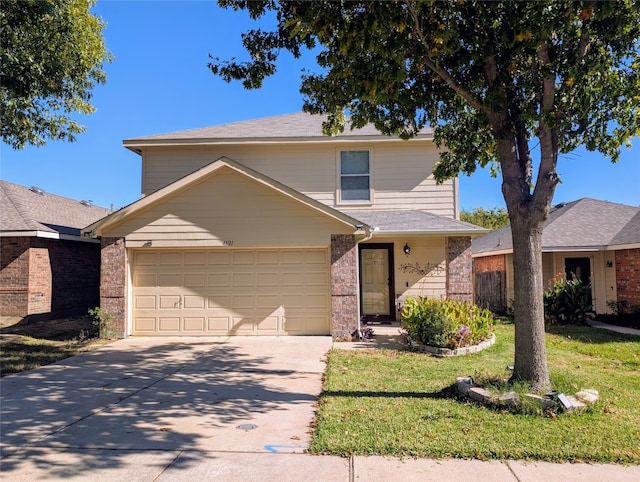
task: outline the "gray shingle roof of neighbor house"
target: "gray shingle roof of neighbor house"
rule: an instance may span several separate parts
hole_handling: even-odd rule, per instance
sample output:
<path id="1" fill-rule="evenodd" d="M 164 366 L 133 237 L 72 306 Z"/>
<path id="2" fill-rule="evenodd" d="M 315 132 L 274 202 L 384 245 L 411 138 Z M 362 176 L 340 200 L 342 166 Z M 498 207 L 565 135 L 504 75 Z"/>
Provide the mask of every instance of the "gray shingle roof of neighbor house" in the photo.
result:
<path id="1" fill-rule="evenodd" d="M 420 210 L 340 210 L 349 216 L 362 221 L 370 226 L 379 228 L 380 234 L 389 233 L 423 234 L 427 233 L 438 234 L 451 234 L 479 236 L 490 231 L 475 225 Z"/>
<path id="2" fill-rule="evenodd" d="M 598 249 L 617 244 L 625 244 L 640 243 L 640 208 L 632 206 L 587 198 L 583 198 L 576 201 L 558 204 L 551 209 L 543 233 L 543 251 L 587 249 Z M 474 255 L 502 251 L 509 251 L 513 250 L 510 226 L 506 226 L 474 240 L 472 244 Z"/>
<path id="3" fill-rule="evenodd" d="M 322 124 L 328 117 L 301 112 L 213 126 L 164 134 L 140 137 L 124 140 L 124 146 L 133 150 L 137 147 L 152 145 L 159 145 L 189 143 L 217 143 L 250 142 L 297 142 L 347 140 L 386 139 L 396 139 L 395 137 L 382 135 L 373 125 L 367 125 L 360 129 L 351 130 L 348 118 L 345 124 L 344 132 L 332 137 L 324 135 L 322 131 Z M 432 130 L 428 128 L 423 128 L 416 138 L 432 139 Z"/>
<path id="4" fill-rule="evenodd" d="M 629 244 L 640 243 L 640 209 L 638 209 L 638 212 L 611 241 L 610 245 L 622 245 Z"/>
<path id="5" fill-rule="evenodd" d="M 31 236 L 40 233 L 48 233 L 54 237 L 60 235 L 79 237 L 81 228 L 110 214 L 110 210 L 79 201 L 52 194 L 37 188 L 30 188 L 1 180 L 0 185 L 0 235 Z"/>

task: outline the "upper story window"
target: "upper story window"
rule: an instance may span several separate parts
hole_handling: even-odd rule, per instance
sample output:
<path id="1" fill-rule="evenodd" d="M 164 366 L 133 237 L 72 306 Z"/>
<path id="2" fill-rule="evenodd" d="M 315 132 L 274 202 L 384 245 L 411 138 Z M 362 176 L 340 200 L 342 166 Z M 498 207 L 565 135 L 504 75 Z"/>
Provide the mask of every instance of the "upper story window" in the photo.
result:
<path id="1" fill-rule="evenodd" d="M 346 150 L 339 152 L 340 186 L 339 198 L 341 202 L 371 202 L 370 156 L 370 150 Z"/>

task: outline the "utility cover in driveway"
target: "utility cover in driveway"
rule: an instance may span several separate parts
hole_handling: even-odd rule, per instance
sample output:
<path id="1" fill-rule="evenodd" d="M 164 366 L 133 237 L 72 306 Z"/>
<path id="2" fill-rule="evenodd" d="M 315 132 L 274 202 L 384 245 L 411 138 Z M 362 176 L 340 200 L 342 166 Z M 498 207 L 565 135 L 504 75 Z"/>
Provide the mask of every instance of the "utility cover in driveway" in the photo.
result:
<path id="1" fill-rule="evenodd" d="M 204 250 L 133 250 L 133 335 L 216 335 L 325 335 L 330 333 L 330 298 L 328 249 L 268 249 L 252 250 L 223 248 Z"/>

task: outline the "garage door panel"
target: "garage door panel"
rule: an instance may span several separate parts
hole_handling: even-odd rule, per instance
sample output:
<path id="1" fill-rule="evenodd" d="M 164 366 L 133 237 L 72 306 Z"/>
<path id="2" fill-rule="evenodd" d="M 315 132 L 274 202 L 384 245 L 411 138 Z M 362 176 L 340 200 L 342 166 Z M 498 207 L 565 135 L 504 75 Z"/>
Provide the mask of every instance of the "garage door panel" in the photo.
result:
<path id="1" fill-rule="evenodd" d="M 181 297 L 180 295 L 159 295 L 159 309 L 163 310 L 172 309 L 180 309 Z"/>
<path id="2" fill-rule="evenodd" d="M 158 331 L 162 333 L 173 332 L 180 332 L 180 322 L 181 321 L 180 317 L 160 317 L 158 320 Z"/>
<path id="3" fill-rule="evenodd" d="M 153 287 L 157 286 L 157 278 L 155 274 L 136 273 L 134 277 L 134 285 L 138 287 Z"/>
<path id="4" fill-rule="evenodd" d="M 269 287 L 273 288 L 277 288 L 279 284 L 279 273 L 269 273 L 259 272 L 256 276 L 257 283 L 257 287 L 264 288 Z"/>
<path id="5" fill-rule="evenodd" d="M 275 335 L 279 330 L 279 316 L 268 316 L 258 322 L 257 326 L 257 330 L 261 333 L 267 334 L 267 332 L 271 332 Z"/>
<path id="6" fill-rule="evenodd" d="M 157 277 L 158 286 L 163 287 L 179 287 L 184 285 L 183 276 L 181 273 L 162 273 Z"/>
<path id="7" fill-rule="evenodd" d="M 272 309 L 272 310 L 276 309 L 281 306 L 280 296 L 277 294 L 266 294 L 262 295 L 256 295 L 256 305 L 258 309 Z"/>
<path id="8" fill-rule="evenodd" d="M 251 334 L 255 331 L 254 328 L 255 322 L 252 318 L 242 317 L 232 317 L 232 325 L 231 329 L 232 333 L 239 334 Z"/>
<path id="9" fill-rule="evenodd" d="M 185 332 L 191 332 L 200 333 L 205 331 L 205 317 L 184 317 L 184 323 L 183 327 Z"/>
<path id="10" fill-rule="evenodd" d="M 232 282 L 231 287 L 255 287 L 254 274 L 252 273 L 234 273 L 232 276 Z"/>
<path id="11" fill-rule="evenodd" d="M 231 306 L 230 297 L 229 295 L 219 295 L 215 296 L 209 296 L 207 299 L 207 307 L 210 309 L 221 308 L 226 309 Z"/>
<path id="12" fill-rule="evenodd" d="M 194 265 L 198 266 L 202 266 L 206 264 L 206 252 L 184 252 L 184 265 L 187 266 Z"/>
<path id="13" fill-rule="evenodd" d="M 290 273 L 282 273 L 282 285 L 289 287 L 295 286 L 299 287 L 304 285 L 305 275 L 301 272 L 292 272 Z"/>
<path id="14" fill-rule="evenodd" d="M 205 273 L 184 273 L 184 286 L 186 287 L 201 288 L 206 286 L 206 277 Z"/>
<path id="15" fill-rule="evenodd" d="M 154 334 L 157 330 L 156 321 L 156 317 L 135 317 L 134 320 L 134 332 L 144 333 L 149 334 Z"/>
<path id="16" fill-rule="evenodd" d="M 159 259 L 159 264 L 162 266 L 180 266 L 183 260 L 181 252 L 161 252 Z"/>
<path id="17" fill-rule="evenodd" d="M 227 334 L 232 326 L 232 321 L 230 317 L 224 316 L 219 317 L 208 317 L 207 323 L 208 332 L 215 334 Z"/>
<path id="18" fill-rule="evenodd" d="M 202 296 L 198 295 L 184 295 L 184 309 L 203 309 L 205 306 L 205 300 Z"/>
<path id="19" fill-rule="evenodd" d="M 229 287 L 230 283 L 230 273 L 226 272 L 221 272 L 217 273 L 212 273 L 208 274 L 207 281 L 207 287 Z"/>
<path id="20" fill-rule="evenodd" d="M 152 310 L 156 308 L 156 296 L 152 295 L 137 295 L 134 299 L 134 305 L 135 309 L 140 310 Z"/>
<path id="21" fill-rule="evenodd" d="M 307 272 L 305 277 L 305 281 L 307 286 L 328 286 L 328 281 L 327 277 L 326 272 L 320 272 L 317 271 L 313 272 Z"/>
<path id="22" fill-rule="evenodd" d="M 328 249 L 280 249 L 248 250 L 218 249 L 212 250 L 179 250 L 133 251 L 133 335 L 190 335 L 329 334 L 330 301 Z"/>

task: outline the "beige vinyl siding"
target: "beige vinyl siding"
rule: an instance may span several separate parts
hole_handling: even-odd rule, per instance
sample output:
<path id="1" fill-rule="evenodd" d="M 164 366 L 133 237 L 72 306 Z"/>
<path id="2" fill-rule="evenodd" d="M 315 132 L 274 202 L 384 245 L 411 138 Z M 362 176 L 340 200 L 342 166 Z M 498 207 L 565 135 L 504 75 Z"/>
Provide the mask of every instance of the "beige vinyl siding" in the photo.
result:
<path id="1" fill-rule="evenodd" d="M 127 247 L 173 247 L 222 246 L 231 247 L 272 246 L 329 246 L 330 235 L 352 233 L 354 229 L 319 213 L 313 209 L 281 194 L 228 168 L 223 168 L 199 183 L 180 190 L 108 229 L 102 235 L 110 237 L 126 237 Z"/>
<path id="2" fill-rule="evenodd" d="M 416 298 L 423 297 L 441 299 L 446 296 L 446 238 L 439 236 L 432 237 L 402 237 L 398 238 L 376 237 L 375 243 L 394 243 L 394 271 L 395 291 L 394 296 L 396 308 L 401 307 L 408 297 Z M 406 256 L 403 251 L 405 243 L 409 245 L 411 249 L 410 255 Z M 399 320 L 399 311 L 396 314 Z"/>
<path id="3" fill-rule="evenodd" d="M 239 145 L 219 146 L 149 147 L 144 149 L 142 194 L 149 194 L 223 156 L 237 161 L 329 206 L 336 207 L 336 196 L 338 179 L 336 157 L 337 152 L 342 149 L 372 149 L 372 171 L 373 205 L 359 206 L 366 209 L 376 208 L 385 209 L 424 209 L 441 215 L 455 217 L 454 181 L 448 181 L 441 185 L 437 185 L 431 173 L 439 155 L 431 143 L 423 141 L 387 141 L 378 143 L 322 144 Z"/>

